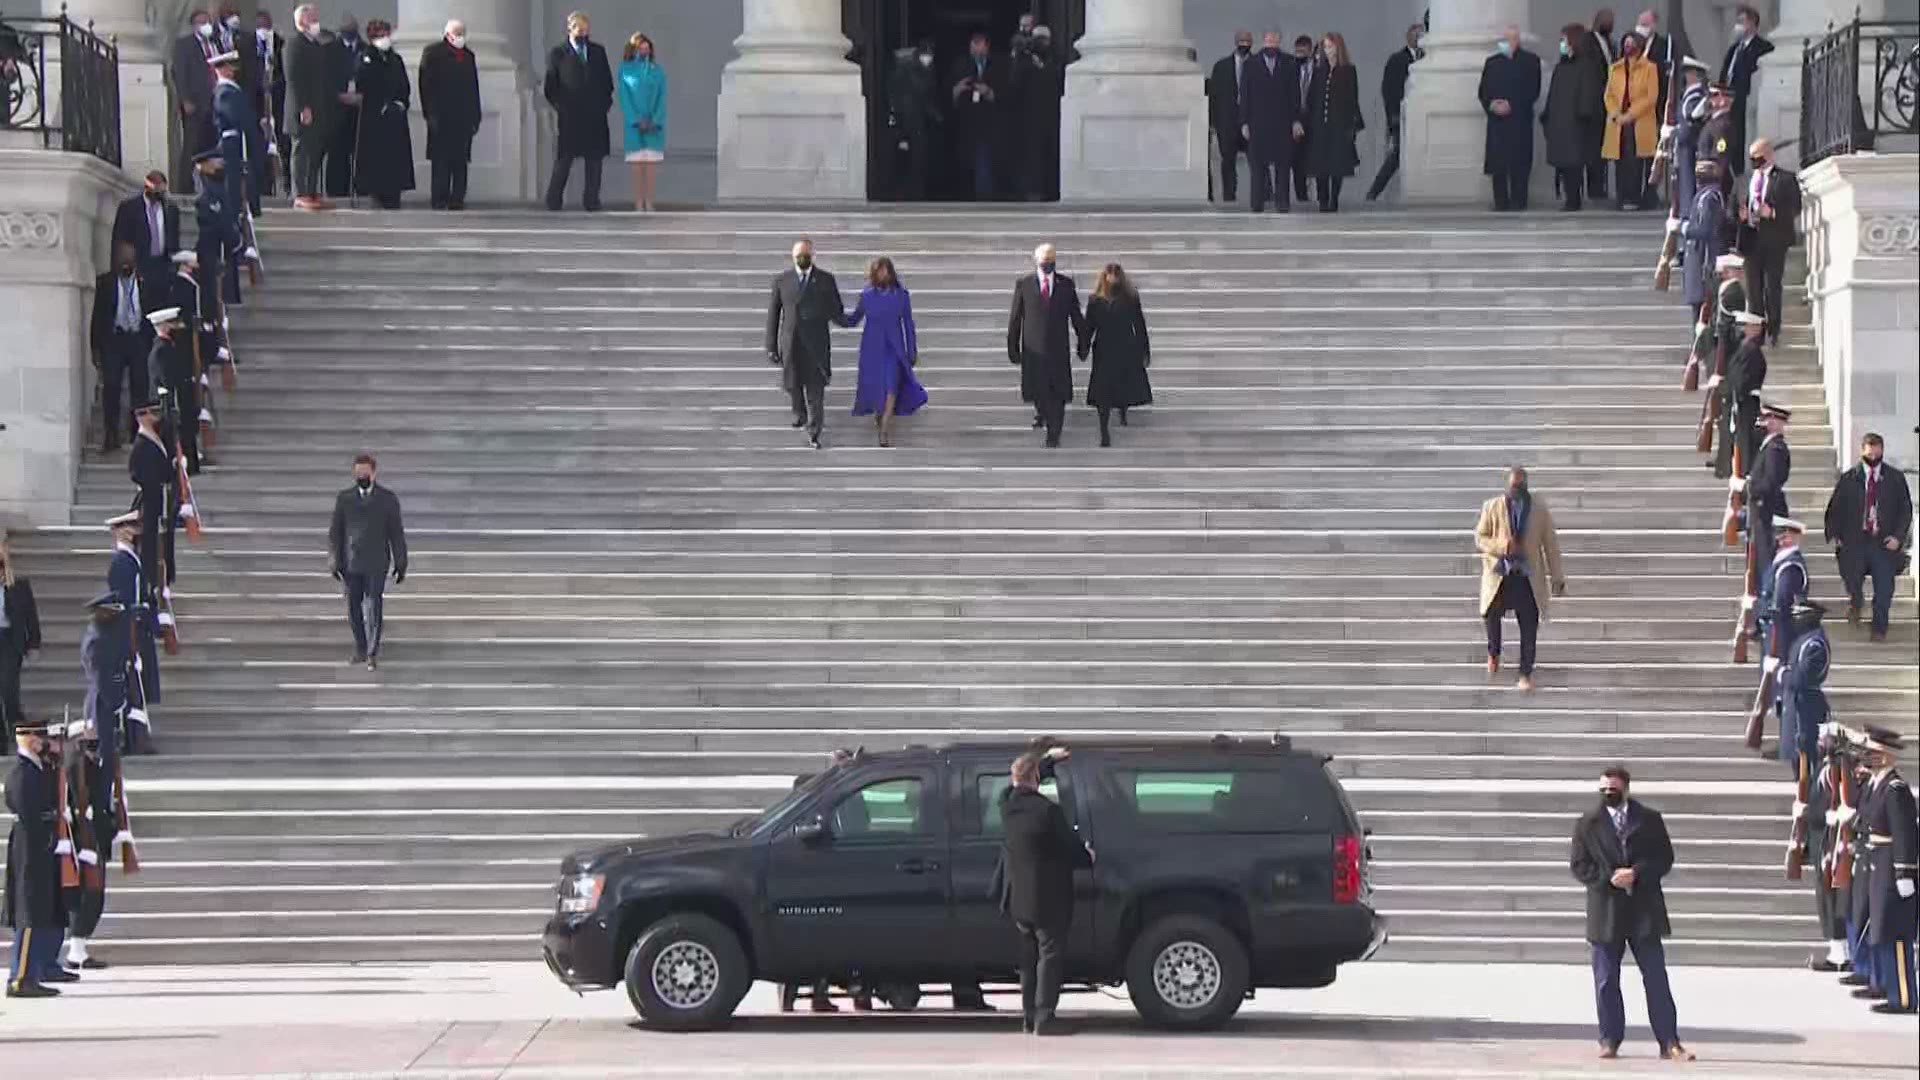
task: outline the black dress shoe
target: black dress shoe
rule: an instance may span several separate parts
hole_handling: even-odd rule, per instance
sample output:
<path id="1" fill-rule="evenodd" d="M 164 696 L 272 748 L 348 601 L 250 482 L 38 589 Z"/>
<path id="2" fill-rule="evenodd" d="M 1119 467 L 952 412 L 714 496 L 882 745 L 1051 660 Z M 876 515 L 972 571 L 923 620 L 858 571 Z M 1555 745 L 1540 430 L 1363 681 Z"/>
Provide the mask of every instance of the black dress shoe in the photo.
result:
<path id="1" fill-rule="evenodd" d="M 1045 424 L 1044 418 L 1040 415 L 1036 414 L 1032 422 L 1032 428 L 1036 430 L 1043 428 Z"/>
<path id="2" fill-rule="evenodd" d="M 1872 1006 L 1871 1011 L 1881 1014 L 1908 1015 L 1915 1013 L 1915 1007 L 1909 1006 L 1904 1008 L 1890 1001 L 1886 1001 Z"/>
<path id="3" fill-rule="evenodd" d="M 56 988 L 47 986 L 34 982 L 24 982 L 16 986 L 9 986 L 6 992 L 6 997 L 27 999 L 32 998 L 48 998 L 60 996 L 61 991 Z"/>
<path id="4" fill-rule="evenodd" d="M 1868 985 L 1867 979 L 1862 975 L 1856 972 L 1851 972 L 1838 980 L 1841 985 L 1851 987 L 1864 987 Z"/>
<path id="5" fill-rule="evenodd" d="M 820 434 L 809 434 L 808 444 L 812 449 L 817 450 L 822 449 L 822 439 Z"/>
<path id="6" fill-rule="evenodd" d="M 795 414 L 791 423 L 791 426 L 796 429 L 804 427 L 807 422 L 807 418 L 805 414 Z"/>
<path id="7" fill-rule="evenodd" d="M 1074 1027 L 1051 1013 L 1045 1010 L 1036 1013 L 1032 1034 L 1038 1037 L 1051 1037 L 1070 1036 L 1076 1033 Z"/>
<path id="8" fill-rule="evenodd" d="M 89 957 L 78 966 L 82 970 L 103 970 L 108 969 L 110 965 L 105 962 L 92 957 Z"/>
<path id="9" fill-rule="evenodd" d="M 82 979 L 77 972 L 69 971 L 63 968 L 45 975 L 40 982 L 47 983 L 77 983 Z"/>
<path id="10" fill-rule="evenodd" d="M 1864 986 L 1851 991 L 1851 997 L 1861 1000 L 1879 1000 L 1884 999 L 1886 995 L 1880 990 L 1870 986 Z"/>
<path id="11" fill-rule="evenodd" d="M 1813 971 L 1827 973 L 1832 973 L 1844 970 L 1842 966 L 1822 958 L 1815 958 L 1808 961 L 1808 968 Z"/>

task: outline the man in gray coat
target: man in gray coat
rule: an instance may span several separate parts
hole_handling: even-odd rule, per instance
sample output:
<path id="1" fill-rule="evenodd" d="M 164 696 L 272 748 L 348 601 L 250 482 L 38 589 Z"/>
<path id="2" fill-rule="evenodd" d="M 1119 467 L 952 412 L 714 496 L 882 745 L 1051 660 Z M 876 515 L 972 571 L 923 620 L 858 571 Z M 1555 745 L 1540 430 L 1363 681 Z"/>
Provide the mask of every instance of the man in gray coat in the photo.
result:
<path id="1" fill-rule="evenodd" d="M 390 570 L 395 584 L 403 583 L 407 569 L 407 551 L 399 499 L 392 491 L 375 483 L 377 463 L 371 454 L 357 454 L 353 466 L 355 483 L 337 496 L 329 534 L 330 570 L 333 577 L 345 586 L 348 603 L 348 617 L 356 645 L 352 663 L 364 663 L 370 671 L 376 668 L 382 628 L 384 584 Z"/>
<path id="2" fill-rule="evenodd" d="M 792 266 L 774 279 L 767 316 L 765 347 L 769 363 L 783 368 L 783 383 L 789 393 L 794 416 L 793 427 L 807 427 L 810 446 L 819 450 L 824 420 L 824 393 L 831 376 L 829 323 L 848 325 L 844 304 L 832 274 L 814 265 L 811 241 L 801 240 L 792 247 Z"/>
<path id="3" fill-rule="evenodd" d="M 287 84 L 283 129 L 291 134 L 293 147 L 292 176 L 295 209 L 324 210 L 333 205 L 322 196 L 323 164 L 341 105 L 329 74 L 328 56 L 316 7 L 305 3 L 295 9 L 296 34 L 285 45 L 283 65 Z"/>

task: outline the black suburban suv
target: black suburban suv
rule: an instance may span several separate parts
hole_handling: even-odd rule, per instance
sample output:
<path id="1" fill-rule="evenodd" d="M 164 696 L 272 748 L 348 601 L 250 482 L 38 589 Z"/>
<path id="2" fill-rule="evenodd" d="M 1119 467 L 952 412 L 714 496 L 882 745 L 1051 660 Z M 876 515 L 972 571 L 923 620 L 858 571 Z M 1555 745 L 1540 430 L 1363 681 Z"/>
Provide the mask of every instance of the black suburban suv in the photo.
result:
<path id="1" fill-rule="evenodd" d="M 556 909 L 544 932 L 543 953 L 551 970 L 571 988 L 610 988 L 622 982 L 644 1022 L 657 1028 L 700 1029 L 725 1024 L 755 978 L 802 984 L 823 977 L 872 985 L 1014 980 L 1019 939 L 990 891 L 1001 849 L 999 806 L 1011 760 L 1025 748 L 1011 740 L 855 755 L 808 780 L 764 813 L 719 832 L 630 841 L 574 854 L 563 860 Z M 1125 985 L 1140 1015 L 1161 1027 L 1206 1028 L 1226 1022 L 1255 987 L 1317 987 L 1333 982 L 1338 964 L 1367 957 L 1385 938 L 1385 921 L 1370 908 L 1365 834 L 1323 756 L 1297 751 L 1280 738 L 1259 742 L 1221 738 L 1076 744 L 1042 790 L 1061 804 L 1096 857 L 1092 869 L 1079 871 L 1067 962 L 1068 984 Z"/>

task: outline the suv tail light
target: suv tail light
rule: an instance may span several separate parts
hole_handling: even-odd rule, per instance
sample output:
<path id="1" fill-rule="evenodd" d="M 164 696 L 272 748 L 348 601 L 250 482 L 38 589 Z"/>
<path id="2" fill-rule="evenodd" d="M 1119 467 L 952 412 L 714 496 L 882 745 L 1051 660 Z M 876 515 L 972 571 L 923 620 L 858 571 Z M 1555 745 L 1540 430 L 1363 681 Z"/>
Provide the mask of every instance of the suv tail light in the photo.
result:
<path id="1" fill-rule="evenodd" d="M 1362 870 L 1362 839 L 1356 836 L 1345 835 L 1335 837 L 1333 842 L 1332 865 L 1332 899 L 1335 904 L 1349 904 L 1358 902 L 1363 891 Z"/>

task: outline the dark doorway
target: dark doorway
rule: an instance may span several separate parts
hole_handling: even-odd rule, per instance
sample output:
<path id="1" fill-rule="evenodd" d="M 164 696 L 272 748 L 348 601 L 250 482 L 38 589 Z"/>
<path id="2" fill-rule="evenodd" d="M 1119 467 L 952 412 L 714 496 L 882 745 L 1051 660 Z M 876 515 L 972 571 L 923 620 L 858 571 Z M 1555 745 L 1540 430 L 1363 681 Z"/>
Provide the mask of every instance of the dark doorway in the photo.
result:
<path id="1" fill-rule="evenodd" d="M 976 198 L 975 155 L 986 144 L 993 179 L 990 198 L 997 200 L 1049 200 L 1058 198 L 1059 97 L 1064 88 L 1063 70 L 1084 27 L 1084 0 L 843 0 L 844 29 L 854 46 L 852 58 L 861 65 L 868 110 L 868 190 L 871 201 L 970 201 Z M 992 50 L 988 84 L 994 87 L 996 106 L 985 118 L 954 98 L 953 87 L 968 70 L 969 41 L 974 33 L 987 33 Z M 1029 49 L 1013 50 L 1022 15 L 1030 14 L 1053 31 L 1053 45 L 1038 63 Z"/>

